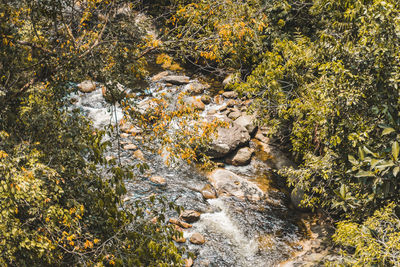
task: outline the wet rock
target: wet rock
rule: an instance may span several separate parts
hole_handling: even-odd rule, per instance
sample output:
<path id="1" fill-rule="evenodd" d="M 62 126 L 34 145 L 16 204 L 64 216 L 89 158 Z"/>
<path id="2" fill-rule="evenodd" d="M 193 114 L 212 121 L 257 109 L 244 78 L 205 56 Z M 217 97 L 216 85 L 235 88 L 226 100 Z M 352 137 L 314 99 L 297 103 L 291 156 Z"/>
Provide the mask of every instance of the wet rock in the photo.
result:
<path id="1" fill-rule="evenodd" d="M 201 190 L 201 193 L 205 199 L 215 199 L 217 197 L 216 194 L 216 193 L 214 189 L 210 184 L 206 184 Z"/>
<path id="2" fill-rule="evenodd" d="M 169 223 L 173 224 L 186 229 L 189 228 L 190 228 L 193 226 L 190 224 L 177 219 L 171 218 L 170 220 L 169 218 Z"/>
<path id="3" fill-rule="evenodd" d="M 93 92 L 96 88 L 96 83 L 90 80 L 86 80 L 78 84 L 78 90 L 84 93 L 88 93 Z"/>
<path id="4" fill-rule="evenodd" d="M 146 160 L 142 151 L 141 150 L 137 150 L 133 153 L 133 157 L 138 159 L 142 161 L 146 161 Z"/>
<path id="5" fill-rule="evenodd" d="M 191 95 L 199 95 L 203 93 L 206 88 L 208 88 L 208 86 L 200 83 L 199 82 L 195 82 L 193 83 L 187 84 L 184 89 L 184 91 L 188 92 Z"/>
<path id="6" fill-rule="evenodd" d="M 122 148 L 125 150 L 136 150 L 137 148 L 138 147 L 134 144 L 131 143 L 126 145 Z"/>
<path id="7" fill-rule="evenodd" d="M 236 98 L 238 97 L 238 93 L 234 91 L 227 91 L 222 94 L 225 98 Z"/>
<path id="8" fill-rule="evenodd" d="M 267 136 L 264 135 L 262 130 L 260 128 L 256 133 L 255 138 L 260 141 L 264 143 L 268 143 L 267 144 L 271 141 L 270 140 Z"/>
<path id="9" fill-rule="evenodd" d="M 220 112 L 226 111 L 227 109 L 227 105 L 225 105 L 221 106 L 218 110 Z"/>
<path id="10" fill-rule="evenodd" d="M 243 166 L 249 164 L 250 161 L 253 153 L 254 153 L 254 150 L 248 147 L 244 147 L 242 148 L 241 148 L 225 160 L 227 164 L 235 165 L 236 166 Z"/>
<path id="11" fill-rule="evenodd" d="M 228 128 L 224 128 L 220 127 L 217 131 L 217 138 L 213 140 L 213 141 L 207 154 L 215 158 L 220 158 L 226 156 L 228 153 L 249 142 L 250 136 L 245 128 L 233 122 Z"/>
<path id="12" fill-rule="evenodd" d="M 228 115 L 228 119 L 229 118 L 233 120 L 235 120 L 241 116 L 243 114 L 239 111 L 232 111 L 234 112 L 230 112 Z"/>
<path id="13" fill-rule="evenodd" d="M 189 83 L 190 82 L 190 78 L 186 76 L 170 75 L 171 76 L 166 76 L 162 78 L 162 81 L 176 85 L 184 85 Z"/>
<path id="14" fill-rule="evenodd" d="M 199 233 L 193 233 L 190 238 L 190 242 L 194 244 L 201 245 L 205 243 L 205 239 L 204 236 Z"/>
<path id="15" fill-rule="evenodd" d="M 186 259 L 185 260 L 185 267 L 191 267 L 193 264 L 193 259 L 192 258 L 188 258 Z"/>
<path id="16" fill-rule="evenodd" d="M 200 213 L 194 210 L 185 210 L 181 213 L 180 218 L 181 219 L 189 223 L 192 223 L 198 221 L 200 218 Z"/>
<path id="17" fill-rule="evenodd" d="M 205 105 L 204 104 L 199 97 L 185 97 L 183 100 L 183 102 L 190 106 L 192 106 L 196 109 L 199 110 L 203 110 L 205 109 Z"/>
<path id="18" fill-rule="evenodd" d="M 210 104 L 212 100 L 212 98 L 208 95 L 202 95 L 201 97 L 201 101 L 205 104 Z"/>
<path id="19" fill-rule="evenodd" d="M 296 166 L 293 161 L 292 161 L 279 149 L 275 146 L 259 141 L 257 141 L 256 144 L 257 146 L 260 150 L 268 155 L 267 163 L 269 163 L 273 169 L 281 169 L 287 167 L 294 167 Z"/>
<path id="20" fill-rule="evenodd" d="M 256 117 L 253 115 L 243 115 L 241 116 L 235 120 L 235 124 L 236 123 L 247 129 L 248 133 L 251 135 L 253 135 L 256 129 L 255 121 Z"/>
<path id="21" fill-rule="evenodd" d="M 227 103 L 227 106 L 230 107 L 234 107 L 237 103 L 234 99 L 230 99 Z"/>
<path id="22" fill-rule="evenodd" d="M 166 185 L 166 179 L 164 177 L 158 176 L 152 176 L 150 179 L 151 182 L 157 185 L 162 185 L 162 186 Z"/>
<path id="23" fill-rule="evenodd" d="M 237 175 L 230 171 L 223 169 L 216 169 L 207 176 L 209 180 L 216 190 L 219 196 L 223 195 L 228 196 L 234 196 L 242 200 L 247 199 L 253 201 L 257 201 L 261 199 L 264 195 L 263 191 L 255 184 Z"/>
<path id="24" fill-rule="evenodd" d="M 151 81 L 156 82 L 160 81 L 165 77 L 169 75 L 169 72 L 168 71 L 165 71 L 161 72 L 151 78 Z"/>

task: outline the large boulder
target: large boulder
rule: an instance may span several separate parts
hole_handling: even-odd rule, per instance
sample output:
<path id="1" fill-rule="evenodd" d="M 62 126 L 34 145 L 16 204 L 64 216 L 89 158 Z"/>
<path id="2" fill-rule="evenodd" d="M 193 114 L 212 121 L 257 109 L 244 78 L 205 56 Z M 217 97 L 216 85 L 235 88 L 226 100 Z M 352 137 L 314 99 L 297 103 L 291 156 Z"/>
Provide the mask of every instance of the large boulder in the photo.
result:
<path id="1" fill-rule="evenodd" d="M 237 166 L 242 166 L 246 165 L 250 162 L 252 155 L 254 152 L 254 150 L 248 147 L 245 147 L 241 148 L 234 153 L 228 157 L 227 157 L 225 161 L 228 165 L 229 164 Z"/>
<path id="2" fill-rule="evenodd" d="M 235 120 L 241 116 L 242 114 L 241 112 L 235 109 L 233 110 L 235 111 L 231 111 L 228 115 L 228 119 L 229 118 L 233 120 Z"/>
<path id="3" fill-rule="evenodd" d="M 215 199 L 217 197 L 216 194 L 215 190 L 214 189 L 210 184 L 206 184 L 201 190 L 200 193 L 201 191 L 202 196 L 206 199 Z"/>
<path id="4" fill-rule="evenodd" d="M 263 198 L 264 194 L 262 190 L 255 184 L 237 175 L 232 172 L 225 169 L 217 169 L 212 172 L 208 175 L 209 182 L 213 185 L 217 192 L 219 196 L 234 196 L 238 198 L 243 200 L 247 199 L 253 201 L 257 201 Z"/>
<path id="5" fill-rule="evenodd" d="M 180 215 L 180 219 L 181 219 L 189 223 L 191 223 L 195 222 L 199 220 L 201 215 L 200 213 L 194 210 L 184 210 Z"/>
<path id="6" fill-rule="evenodd" d="M 194 83 L 187 84 L 184 88 L 184 91 L 188 93 L 190 95 L 199 95 L 203 93 L 205 89 L 209 87 L 209 86 L 198 82 L 194 82 Z"/>
<path id="7" fill-rule="evenodd" d="M 190 238 L 190 242 L 194 244 L 200 245 L 205 243 L 205 239 L 204 236 L 199 233 L 193 233 L 191 237 Z"/>
<path id="8" fill-rule="evenodd" d="M 162 72 L 161 72 L 157 74 L 151 78 L 151 81 L 156 82 L 160 81 L 164 78 L 169 75 L 169 72 L 168 71 L 164 71 Z"/>
<path id="9" fill-rule="evenodd" d="M 151 182 L 157 185 L 162 185 L 162 186 L 166 185 L 166 179 L 164 177 L 158 176 L 152 176 L 150 179 Z"/>
<path id="10" fill-rule="evenodd" d="M 256 144 L 259 149 L 266 154 L 267 154 L 266 160 L 269 165 L 270 163 L 270 167 L 274 169 L 279 169 L 277 170 L 287 167 L 296 167 L 295 163 L 291 160 L 279 149 L 276 146 L 272 145 L 256 140 Z"/>
<path id="11" fill-rule="evenodd" d="M 205 104 L 210 104 L 212 100 L 212 98 L 208 95 L 202 95 L 201 97 L 201 101 Z"/>
<path id="12" fill-rule="evenodd" d="M 170 220 L 169 218 L 169 223 L 173 224 L 186 229 L 189 228 L 190 228 L 193 226 L 190 224 L 174 218 L 171 218 Z"/>
<path id="13" fill-rule="evenodd" d="M 184 103 L 190 106 L 193 106 L 195 109 L 200 110 L 204 110 L 205 108 L 205 104 L 202 102 L 200 97 L 185 97 L 183 100 Z"/>
<path id="14" fill-rule="evenodd" d="M 236 98 L 238 97 L 238 93 L 235 91 L 227 91 L 222 94 L 225 98 Z"/>
<path id="15" fill-rule="evenodd" d="M 235 120 L 235 123 L 242 126 L 246 128 L 250 135 L 253 135 L 257 127 L 256 128 L 255 121 L 256 117 L 253 115 L 243 115 L 241 116 Z"/>
<path id="16" fill-rule="evenodd" d="M 239 147 L 244 145 L 249 142 L 250 136 L 247 130 L 243 127 L 233 122 L 228 128 L 221 127 L 217 129 L 217 137 L 213 141 L 210 148 L 207 152 L 208 155 L 215 158 L 220 158 L 225 156 Z"/>
<path id="17" fill-rule="evenodd" d="M 189 83 L 190 82 L 190 78 L 186 76 L 183 76 L 171 75 L 163 78 L 161 80 L 167 83 L 170 83 L 176 85 L 184 85 Z"/>
<path id="18" fill-rule="evenodd" d="M 81 92 L 85 93 L 89 93 L 94 91 L 95 89 L 96 91 L 96 83 L 90 80 L 86 80 L 78 84 L 78 88 Z"/>

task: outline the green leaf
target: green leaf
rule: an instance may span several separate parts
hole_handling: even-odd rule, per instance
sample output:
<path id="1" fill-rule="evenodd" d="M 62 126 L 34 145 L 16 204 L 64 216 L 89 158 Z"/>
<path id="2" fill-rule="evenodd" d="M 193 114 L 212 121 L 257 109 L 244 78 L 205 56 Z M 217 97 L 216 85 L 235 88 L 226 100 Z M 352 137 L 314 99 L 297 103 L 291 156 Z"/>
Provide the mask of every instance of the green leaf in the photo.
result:
<path id="1" fill-rule="evenodd" d="M 368 154 L 375 156 L 373 157 L 378 157 L 379 155 L 378 154 L 373 152 L 370 150 L 365 146 L 363 146 L 363 151 L 367 153 Z"/>
<path id="2" fill-rule="evenodd" d="M 388 161 L 383 161 L 381 165 L 377 165 L 376 168 L 377 169 L 383 170 L 383 169 L 394 166 L 394 162 L 390 160 Z"/>
<path id="3" fill-rule="evenodd" d="M 343 199 L 345 199 L 346 193 L 346 186 L 343 184 L 342 183 L 340 190 L 340 194 Z"/>
<path id="4" fill-rule="evenodd" d="M 390 133 L 395 132 L 395 129 L 388 127 L 389 128 L 385 128 L 382 132 L 382 136 L 390 134 Z"/>
<path id="5" fill-rule="evenodd" d="M 374 169 L 377 165 L 378 164 L 382 162 L 384 160 L 372 159 L 371 160 L 371 169 Z"/>
<path id="6" fill-rule="evenodd" d="M 365 155 L 363 150 L 360 146 L 358 149 L 359 158 L 362 160 L 364 160 Z"/>
<path id="7" fill-rule="evenodd" d="M 357 165 L 358 163 L 358 161 L 353 157 L 355 156 L 349 155 L 348 154 L 348 158 L 349 162 L 353 164 L 353 165 Z"/>
<path id="8" fill-rule="evenodd" d="M 371 171 L 365 171 L 361 170 L 354 176 L 358 178 L 365 177 L 373 177 L 374 175 L 375 174 Z"/>
<path id="9" fill-rule="evenodd" d="M 398 161 L 397 160 L 399 155 L 399 151 L 400 151 L 399 145 L 397 141 L 395 141 L 392 145 L 392 153 L 394 160 Z"/>

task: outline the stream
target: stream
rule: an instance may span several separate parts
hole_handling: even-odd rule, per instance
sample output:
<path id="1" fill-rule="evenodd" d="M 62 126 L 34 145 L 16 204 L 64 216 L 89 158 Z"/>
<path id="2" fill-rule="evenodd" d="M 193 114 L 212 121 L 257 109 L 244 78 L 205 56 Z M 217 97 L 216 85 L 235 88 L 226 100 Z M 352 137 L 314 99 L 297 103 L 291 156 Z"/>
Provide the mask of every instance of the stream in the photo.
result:
<path id="1" fill-rule="evenodd" d="M 128 202 L 154 194 L 166 197 L 170 201 L 182 206 L 186 209 L 195 210 L 201 213 L 200 220 L 193 223 L 193 227 L 184 230 L 184 236 L 187 240 L 184 245 L 197 256 L 193 266 L 276 266 L 287 260 L 303 248 L 298 244 L 303 237 L 292 210 L 288 208 L 290 200 L 286 194 L 270 185 L 271 167 L 269 163 L 255 153 L 248 165 L 242 166 L 225 165 L 222 169 L 229 171 L 254 184 L 264 193 L 263 197 L 258 200 L 243 199 L 233 195 L 221 195 L 214 199 L 205 199 L 200 190 L 209 183 L 209 174 L 202 172 L 194 166 L 181 162 L 169 166 L 165 165 L 163 157 L 147 150 L 140 140 L 131 135 L 123 135 L 120 145 L 135 144 L 141 152 L 145 162 L 149 165 L 149 170 L 143 174 L 136 170 L 136 179 L 126 181 L 126 187 L 128 192 L 124 198 Z M 78 108 L 93 121 L 94 127 L 101 128 L 115 122 L 115 114 L 118 120 L 122 119 L 123 114 L 121 109 L 117 107 L 116 114 L 112 113 L 102 94 L 101 88 L 97 87 L 93 92 L 87 93 L 79 92 L 70 97 L 75 99 L 74 108 Z M 168 84 L 163 81 L 150 81 L 150 95 L 137 101 L 145 101 L 152 97 L 159 97 L 162 93 L 168 94 L 172 100 L 186 86 Z M 142 161 L 141 157 L 133 156 L 134 150 L 121 149 L 121 158 L 122 164 L 136 164 Z M 228 98 L 219 103 L 212 102 L 206 106 L 202 114 L 203 118 L 212 110 L 219 110 Z M 189 242 L 190 236 L 196 232 L 202 234 L 207 242 L 201 245 L 196 245 Z M 149 176 L 163 176 L 166 180 L 166 186 L 160 186 L 149 181 Z M 107 155 L 117 157 L 118 143 L 114 141 L 112 147 Z M 256 149 L 256 145 L 252 139 L 249 146 Z M 189 83 L 196 82 L 190 79 Z"/>

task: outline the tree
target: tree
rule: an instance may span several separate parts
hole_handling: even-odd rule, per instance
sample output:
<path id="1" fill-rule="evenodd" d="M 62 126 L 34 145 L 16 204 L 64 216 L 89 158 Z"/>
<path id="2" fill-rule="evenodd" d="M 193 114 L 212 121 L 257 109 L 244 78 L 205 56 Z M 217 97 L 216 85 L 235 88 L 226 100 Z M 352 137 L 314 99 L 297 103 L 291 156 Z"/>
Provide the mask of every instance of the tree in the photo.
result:
<path id="1" fill-rule="evenodd" d="M 45 0 L 27 1 L 10 1 L 0 3 L 1 52 L 0 98 L 0 264 L 13 266 L 42 265 L 60 266 L 83 265 L 133 265 L 160 266 L 181 265 L 183 250 L 176 247 L 171 238 L 178 234 L 172 226 L 165 226 L 165 210 L 174 207 L 162 199 L 158 200 L 138 201 L 129 208 L 120 199 L 126 192 L 123 181 L 133 177 L 130 168 L 118 165 L 114 160 L 106 160 L 103 154 L 109 143 L 103 141 L 104 131 L 93 128 L 90 122 L 77 111 L 68 111 L 68 94 L 76 89 L 74 83 L 87 78 L 103 83 L 112 96 L 117 83 L 122 82 L 126 87 L 136 84 L 146 72 L 144 56 L 158 46 L 151 37 L 145 34 L 142 27 L 134 23 L 135 1 L 49 1 Z M 144 212 L 147 207 L 151 212 Z"/>

